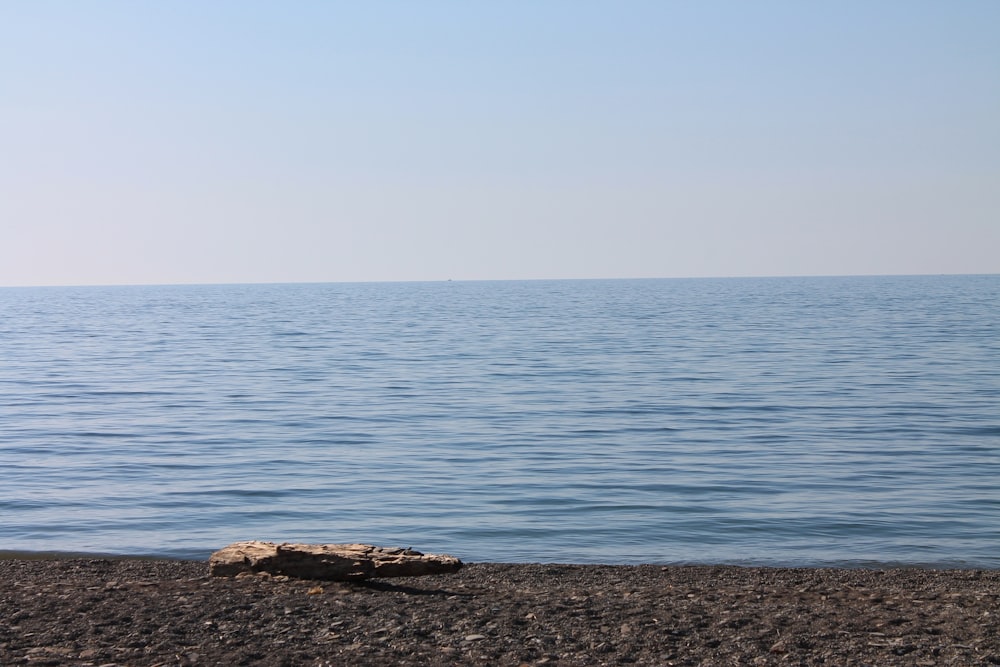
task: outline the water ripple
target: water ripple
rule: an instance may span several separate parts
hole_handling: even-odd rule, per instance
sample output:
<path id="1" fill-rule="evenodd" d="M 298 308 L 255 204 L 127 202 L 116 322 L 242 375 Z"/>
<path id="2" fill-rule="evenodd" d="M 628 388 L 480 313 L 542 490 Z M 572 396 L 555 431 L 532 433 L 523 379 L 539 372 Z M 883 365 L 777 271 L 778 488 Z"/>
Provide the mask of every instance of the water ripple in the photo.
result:
<path id="1" fill-rule="evenodd" d="M 0 298 L 0 537 L 6 549 L 158 554 L 197 557 L 237 539 L 376 542 L 452 552 L 469 560 L 612 562 L 728 562 L 778 564 L 904 564 L 1000 567 L 1000 276 L 598 281 L 1 289 Z"/>

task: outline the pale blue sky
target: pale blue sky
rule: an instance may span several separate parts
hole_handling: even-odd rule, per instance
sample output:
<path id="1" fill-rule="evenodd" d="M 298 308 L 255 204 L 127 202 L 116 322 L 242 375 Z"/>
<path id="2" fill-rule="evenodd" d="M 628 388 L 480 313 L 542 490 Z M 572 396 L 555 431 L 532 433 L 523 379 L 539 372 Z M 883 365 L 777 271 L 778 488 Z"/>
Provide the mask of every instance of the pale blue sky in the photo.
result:
<path id="1" fill-rule="evenodd" d="M 735 1 L 459 1 L 339 2 L 0 0 L 0 285 L 568 278 L 1000 272 L 1000 1 Z"/>

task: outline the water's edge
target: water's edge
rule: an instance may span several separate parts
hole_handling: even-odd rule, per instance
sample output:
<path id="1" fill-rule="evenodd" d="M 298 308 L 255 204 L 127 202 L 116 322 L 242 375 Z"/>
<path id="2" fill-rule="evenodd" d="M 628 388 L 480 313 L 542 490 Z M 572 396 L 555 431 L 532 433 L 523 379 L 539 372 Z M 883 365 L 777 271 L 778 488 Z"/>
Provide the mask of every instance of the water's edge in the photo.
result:
<path id="1" fill-rule="evenodd" d="M 741 562 L 737 561 L 699 562 L 691 561 L 618 563 L 614 562 L 589 562 L 575 563 L 559 561 L 532 561 L 504 562 L 481 560 L 472 562 L 462 560 L 465 565 L 478 563 L 515 566 L 522 565 L 561 565 L 577 567 L 621 567 L 625 568 L 646 566 L 669 567 L 702 567 L 765 570 L 871 570 L 875 571 L 894 570 L 916 570 L 950 572 L 977 572 L 1000 571 L 1000 567 L 989 567 L 951 563 L 922 563 L 866 561 L 845 560 L 805 564 L 792 561 L 759 562 L 755 561 Z M 151 553 L 147 554 L 130 554 L 95 552 L 79 552 L 0 550 L 0 561 L 47 561 L 92 560 L 175 562 L 193 562 L 208 563 L 210 554 L 167 555 Z"/>

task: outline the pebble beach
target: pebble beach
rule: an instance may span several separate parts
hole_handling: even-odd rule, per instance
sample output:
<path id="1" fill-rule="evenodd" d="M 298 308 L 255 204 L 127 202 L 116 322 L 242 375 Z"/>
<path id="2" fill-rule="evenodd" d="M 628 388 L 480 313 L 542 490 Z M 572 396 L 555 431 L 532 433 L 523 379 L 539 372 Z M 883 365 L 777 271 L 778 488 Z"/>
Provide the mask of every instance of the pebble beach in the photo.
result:
<path id="1" fill-rule="evenodd" d="M 209 576 L 208 562 L 117 558 L 45 558 L 9 555 L 0 561 L 0 665 L 72 665 L 83 667 L 195 665 L 833 665 L 1000 665 L 1000 570 L 766 568 L 721 566 L 627 566 L 471 563 L 454 574 L 337 583 L 258 575 L 224 578 Z"/>

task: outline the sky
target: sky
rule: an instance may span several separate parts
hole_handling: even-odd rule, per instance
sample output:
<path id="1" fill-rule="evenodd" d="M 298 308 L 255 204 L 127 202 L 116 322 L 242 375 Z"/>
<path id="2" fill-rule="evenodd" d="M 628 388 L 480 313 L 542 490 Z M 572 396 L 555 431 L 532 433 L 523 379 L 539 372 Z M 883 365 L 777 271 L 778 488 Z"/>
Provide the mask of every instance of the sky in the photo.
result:
<path id="1" fill-rule="evenodd" d="M 1000 273 L 1000 3 L 995 0 L 786 0 L 506 0 L 400 0 L 263 2 L 252 0 L 0 0 L 0 286 L 892 274 Z"/>

